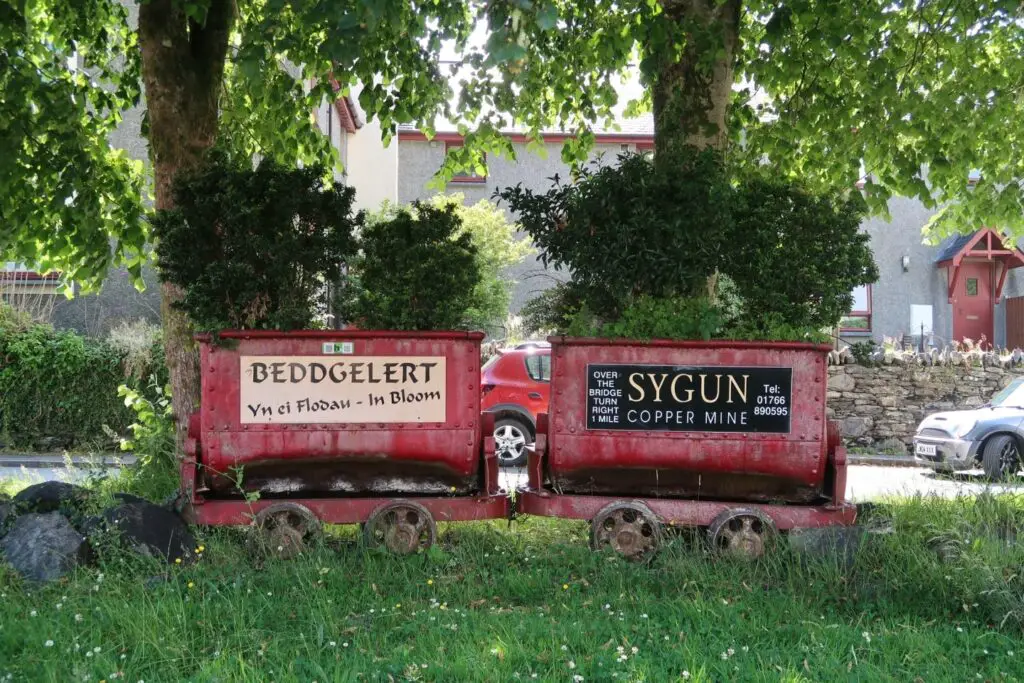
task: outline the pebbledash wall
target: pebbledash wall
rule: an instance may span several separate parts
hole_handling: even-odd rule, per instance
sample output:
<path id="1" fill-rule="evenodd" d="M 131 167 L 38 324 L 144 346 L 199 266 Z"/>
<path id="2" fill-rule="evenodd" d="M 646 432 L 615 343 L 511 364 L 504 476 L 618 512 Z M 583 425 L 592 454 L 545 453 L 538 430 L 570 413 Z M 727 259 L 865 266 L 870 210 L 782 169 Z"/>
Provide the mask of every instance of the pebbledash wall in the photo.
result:
<path id="1" fill-rule="evenodd" d="M 867 366 L 855 364 L 829 366 L 828 403 L 828 416 L 838 422 L 847 446 L 869 446 L 888 449 L 909 447 L 918 424 L 926 416 L 935 412 L 980 406 L 1017 376 L 1024 376 L 1024 368 L 900 365 Z"/>

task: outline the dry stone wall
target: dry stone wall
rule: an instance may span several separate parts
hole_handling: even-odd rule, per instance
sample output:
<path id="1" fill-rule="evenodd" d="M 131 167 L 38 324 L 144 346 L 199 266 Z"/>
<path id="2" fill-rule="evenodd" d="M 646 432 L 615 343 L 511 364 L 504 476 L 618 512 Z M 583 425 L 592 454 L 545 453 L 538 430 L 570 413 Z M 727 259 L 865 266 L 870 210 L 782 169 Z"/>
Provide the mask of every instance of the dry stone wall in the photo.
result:
<path id="1" fill-rule="evenodd" d="M 837 421 L 847 445 L 865 446 L 896 450 L 910 447 L 915 429 L 925 416 L 935 412 L 981 406 L 1015 377 L 1024 375 L 1024 367 L 1010 367 L 895 365 L 866 366 L 855 364 L 830 365 L 827 401 L 829 417 Z"/>

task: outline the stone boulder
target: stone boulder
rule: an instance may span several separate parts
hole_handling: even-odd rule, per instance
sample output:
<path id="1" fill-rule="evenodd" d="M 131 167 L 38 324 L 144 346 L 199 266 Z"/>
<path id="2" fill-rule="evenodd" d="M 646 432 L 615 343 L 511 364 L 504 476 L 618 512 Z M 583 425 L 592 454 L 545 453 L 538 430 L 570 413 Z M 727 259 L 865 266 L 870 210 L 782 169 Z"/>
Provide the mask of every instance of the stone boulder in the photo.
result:
<path id="1" fill-rule="evenodd" d="M 840 432 L 843 437 L 856 439 L 866 435 L 872 429 L 874 421 L 869 417 L 848 417 L 840 421 Z"/>
<path id="2" fill-rule="evenodd" d="M 7 527 L 7 522 L 9 517 L 13 517 L 13 506 L 9 499 L 0 498 L 0 539 L 5 535 Z"/>
<path id="3" fill-rule="evenodd" d="M 27 580 L 38 582 L 53 581 L 72 571 L 78 565 L 88 563 L 93 556 L 87 540 L 73 528 L 71 524 L 61 513 L 54 511 L 46 513 L 27 513 L 17 517 L 7 534 L 0 538 L 0 553 L 10 566 Z"/>
<path id="4" fill-rule="evenodd" d="M 179 559 L 183 562 L 191 562 L 195 560 L 196 541 L 184 520 L 172 511 L 141 499 L 136 499 L 111 507 L 103 513 L 102 519 L 89 525 L 90 536 L 110 533 L 126 547 L 140 554 L 172 563 Z"/>
<path id="5" fill-rule="evenodd" d="M 864 528 L 859 526 L 832 526 L 828 527 L 791 530 L 788 536 L 789 548 L 804 561 L 815 559 L 821 561 L 835 561 L 843 568 L 850 569 L 854 566 L 859 549 L 866 532 Z"/>
<path id="6" fill-rule="evenodd" d="M 840 372 L 829 377 L 828 384 L 828 390 L 835 392 L 848 392 L 853 390 L 856 386 L 856 381 L 853 376 L 844 372 Z"/>
<path id="7" fill-rule="evenodd" d="M 58 481 L 49 481 L 28 486 L 13 497 L 13 503 L 18 513 L 45 513 L 59 511 L 70 513 L 79 513 L 91 494 L 89 490 L 76 485 Z"/>

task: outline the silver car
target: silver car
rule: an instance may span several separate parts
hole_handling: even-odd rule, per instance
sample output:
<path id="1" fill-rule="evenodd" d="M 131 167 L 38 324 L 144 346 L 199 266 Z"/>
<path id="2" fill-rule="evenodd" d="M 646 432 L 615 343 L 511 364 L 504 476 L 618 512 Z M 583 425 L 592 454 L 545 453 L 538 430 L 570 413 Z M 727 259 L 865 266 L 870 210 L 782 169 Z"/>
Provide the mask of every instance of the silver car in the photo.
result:
<path id="1" fill-rule="evenodd" d="M 915 460 L 939 471 L 957 471 L 982 468 L 987 476 L 994 480 L 1001 480 L 1017 473 L 1021 469 L 1024 437 L 1024 378 L 1017 378 L 995 395 L 989 403 L 976 409 L 942 412 L 928 416 L 920 423 L 914 438 Z"/>

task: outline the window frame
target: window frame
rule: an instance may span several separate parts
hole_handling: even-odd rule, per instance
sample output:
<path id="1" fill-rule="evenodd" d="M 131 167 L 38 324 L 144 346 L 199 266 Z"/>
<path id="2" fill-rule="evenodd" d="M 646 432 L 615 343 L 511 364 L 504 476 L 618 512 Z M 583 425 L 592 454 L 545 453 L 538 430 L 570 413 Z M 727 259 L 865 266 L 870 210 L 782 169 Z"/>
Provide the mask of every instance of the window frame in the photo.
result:
<path id="1" fill-rule="evenodd" d="M 450 181 L 451 183 L 466 184 L 486 184 L 488 177 L 486 172 L 487 160 L 486 152 L 484 152 L 484 158 L 485 174 L 481 176 L 474 173 L 461 173 L 454 175 Z M 446 158 L 450 148 L 457 148 L 464 147 L 464 142 L 460 140 L 447 140 L 444 144 L 444 150 Z"/>
<path id="2" fill-rule="evenodd" d="M 551 379 L 551 365 L 550 354 L 542 353 L 535 353 L 531 354 L 525 354 L 523 363 L 528 377 L 534 382 L 550 383 Z M 538 368 L 540 377 L 535 376 L 530 367 L 530 360 L 538 358 L 539 368 Z M 547 358 L 547 378 L 544 377 L 544 358 Z"/>
<path id="3" fill-rule="evenodd" d="M 870 334 L 872 330 L 873 293 L 871 284 L 864 285 L 866 292 L 866 301 L 867 305 L 865 310 L 852 309 L 840 319 L 839 330 L 842 333 L 855 333 Z M 861 319 L 866 321 L 866 327 L 854 327 L 844 323 L 851 319 Z"/>

